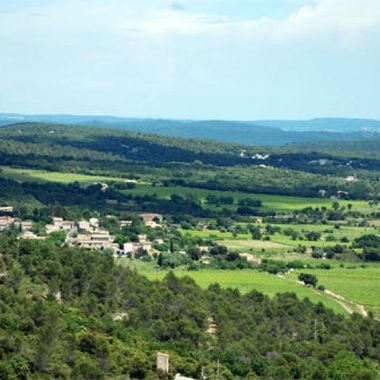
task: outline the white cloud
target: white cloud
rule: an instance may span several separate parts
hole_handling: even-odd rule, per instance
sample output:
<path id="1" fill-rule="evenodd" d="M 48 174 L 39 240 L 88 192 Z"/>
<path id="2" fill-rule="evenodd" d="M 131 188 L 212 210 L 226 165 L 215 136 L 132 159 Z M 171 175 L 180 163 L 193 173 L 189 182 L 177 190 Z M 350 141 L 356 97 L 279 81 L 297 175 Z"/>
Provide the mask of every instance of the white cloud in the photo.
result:
<path id="1" fill-rule="evenodd" d="M 144 19 L 133 23 L 134 30 L 148 37 L 161 37 L 166 35 L 168 36 L 176 34 L 185 35 L 195 35 L 212 33 L 225 31 L 229 25 L 229 21 L 228 17 L 214 14 L 207 14 L 189 13 L 166 10 L 157 12 L 153 12 Z M 123 28 L 123 22 L 119 26 L 122 31 Z M 126 21 L 125 24 L 130 26 L 130 21 Z"/>
<path id="2" fill-rule="evenodd" d="M 242 14 L 238 19 L 222 12 L 218 14 L 188 12 L 177 2 L 171 3 L 164 0 L 147 0 L 140 2 L 133 0 L 109 0 L 105 1 L 95 0 L 57 0 L 19 9 L 11 13 L 0 14 L 0 21 L 5 27 L 3 33 L 14 32 L 27 35 L 42 32 L 62 32 L 69 33 L 77 31 L 107 35 L 122 35 L 127 38 L 150 39 L 154 40 L 181 35 L 191 36 L 208 35 L 235 38 L 248 38 L 251 43 L 275 42 L 288 43 L 308 39 L 312 42 L 319 40 L 324 43 L 336 43 L 346 46 L 358 43 L 380 29 L 380 11 L 379 0 L 317 0 L 314 6 L 308 5 L 300 7 L 297 11 L 285 18 L 280 20 L 264 17 L 253 19 L 245 19 Z"/>
<path id="3" fill-rule="evenodd" d="M 377 0 L 319 0 L 315 6 L 304 6 L 285 20 L 279 23 L 275 26 L 277 37 L 286 39 L 315 38 L 327 39 L 331 43 L 337 42 L 348 46 L 358 41 L 374 31 L 379 30 L 380 24 L 380 8 Z"/>
<path id="4" fill-rule="evenodd" d="M 280 20 L 267 17 L 262 17 L 255 19 L 233 18 L 227 14 L 194 13 L 168 8 L 153 8 L 140 17 L 130 18 L 126 10 L 120 12 L 114 23 L 114 31 L 122 33 L 127 37 L 137 37 L 151 39 L 171 38 L 178 35 L 195 36 L 209 36 L 233 39 L 240 43 L 241 37 L 251 44 L 273 43 L 292 44 L 302 41 L 307 41 L 311 44 L 316 44 L 320 47 L 324 46 L 329 49 L 333 47 L 350 49 L 358 45 L 367 39 L 371 39 L 373 34 L 379 34 L 380 28 L 380 8 L 378 0 L 319 0 L 313 5 L 306 5 L 301 7 L 295 12 Z"/>
<path id="5" fill-rule="evenodd" d="M 316 0 L 314 5 L 303 6 L 286 17 L 253 17 L 241 12 L 229 13 L 225 4 L 255 4 L 255 0 L 179 0 L 186 7 L 171 6 L 175 0 L 21 0 L 2 14 L 4 3 L 16 0 L 0 0 L 0 104 L 16 111 L 29 106 L 40 112 L 47 110 L 89 112 L 96 110 L 108 113 L 163 115 L 163 110 L 172 116 L 190 116 L 189 107 L 203 110 L 203 115 L 226 113 L 235 107 L 235 116 L 252 110 L 266 110 L 268 118 L 274 107 L 283 105 L 282 115 L 288 115 L 293 108 L 310 104 L 309 110 L 320 105 L 324 114 L 335 106 L 331 96 L 345 109 L 347 101 L 354 112 L 357 103 L 356 98 L 361 96 L 361 110 L 369 110 L 378 99 L 380 54 L 377 50 L 380 43 L 380 0 Z M 312 95 L 315 101 L 307 100 Z"/>

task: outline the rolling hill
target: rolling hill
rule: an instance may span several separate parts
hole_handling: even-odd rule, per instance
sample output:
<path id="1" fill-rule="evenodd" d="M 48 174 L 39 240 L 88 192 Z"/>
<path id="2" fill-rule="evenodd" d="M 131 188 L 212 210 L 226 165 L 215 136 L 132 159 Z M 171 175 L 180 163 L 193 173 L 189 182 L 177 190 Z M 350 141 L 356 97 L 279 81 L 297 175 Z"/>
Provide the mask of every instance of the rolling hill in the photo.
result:
<path id="1" fill-rule="evenodd" d="M 318 119 L 307 121 L 254 121 L 250 122 L 234 121 L 208 120 L 201 121 L 187 120 L 143 119 L 122 118 L 107 116 L 45 115 L 0 114 L 0 126 L 23 122 L 37 122 L 66 124 L 87 125 L 148 133 L 153 133 L 168 136 L 214 140 L 241 144 L 271 146 L 279 146 L 291 143 L 316 141 L 369 140 L 380 134 L 380 122 L 373 120 L 345 119 Z"/>

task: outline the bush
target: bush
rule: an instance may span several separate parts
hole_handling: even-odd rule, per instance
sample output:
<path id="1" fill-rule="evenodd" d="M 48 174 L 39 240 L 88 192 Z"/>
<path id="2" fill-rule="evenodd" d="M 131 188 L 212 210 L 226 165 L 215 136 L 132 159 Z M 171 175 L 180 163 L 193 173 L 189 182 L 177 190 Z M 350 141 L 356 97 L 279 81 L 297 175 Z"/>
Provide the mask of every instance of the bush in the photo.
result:
<path id="1" fill-rule="evenodd" d="M 316 287 L 318 281 L 316 276 L 311 274 L 303 273 L 301 273 L 298 277 L 299 281 L 303 282 L 305 285 L 309 286 Z"/>

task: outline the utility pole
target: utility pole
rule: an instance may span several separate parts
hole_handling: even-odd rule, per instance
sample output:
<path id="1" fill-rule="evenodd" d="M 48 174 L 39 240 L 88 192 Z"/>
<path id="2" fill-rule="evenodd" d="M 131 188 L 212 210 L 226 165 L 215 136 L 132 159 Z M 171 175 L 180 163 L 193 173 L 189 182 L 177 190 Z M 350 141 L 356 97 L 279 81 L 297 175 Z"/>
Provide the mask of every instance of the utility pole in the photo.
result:
<path id="1" fill-rule="evenodd" d="M 155 267 L 156 282 L 158 279 L 158 272 L 160 268 L 159 264 L 158 266 L 157 264 Z"/>
<path id="2" fill-rule="evenodd" d="M 315 319 L 314 322 L 314 339 L 316 342 L 317 338 L 317 319 Z"/>

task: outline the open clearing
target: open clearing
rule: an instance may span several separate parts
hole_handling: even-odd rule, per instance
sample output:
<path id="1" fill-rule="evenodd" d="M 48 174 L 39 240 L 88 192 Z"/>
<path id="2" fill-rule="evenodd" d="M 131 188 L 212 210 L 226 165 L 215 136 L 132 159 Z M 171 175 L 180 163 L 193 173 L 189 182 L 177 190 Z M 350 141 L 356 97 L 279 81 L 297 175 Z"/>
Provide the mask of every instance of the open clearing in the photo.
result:
<path id="1" fill-rule="evenodd" d="M 54 172 L 30 169 L 25 169 L 6 167 L 2 166 L 0 169 L 0 176 L 1 176 L 15 180 L 20 181 L 47 182 L 53 182 L 66 184 L 74 182 L 90 183 L 99 182 L 134 182 L 136 181 L 113 177 L 80 174 L 72 173 Z"/>
<path id="2" fill-rule="evenodd" d="M 290 248 L 286 245 L 277 243 L 277 242 L 270 241 L 254 240 L 224 240 L 219 243 L 230 249 L 234 250 L 234 249 L 238 250 L 245 249 L 283 249 Z"/>

